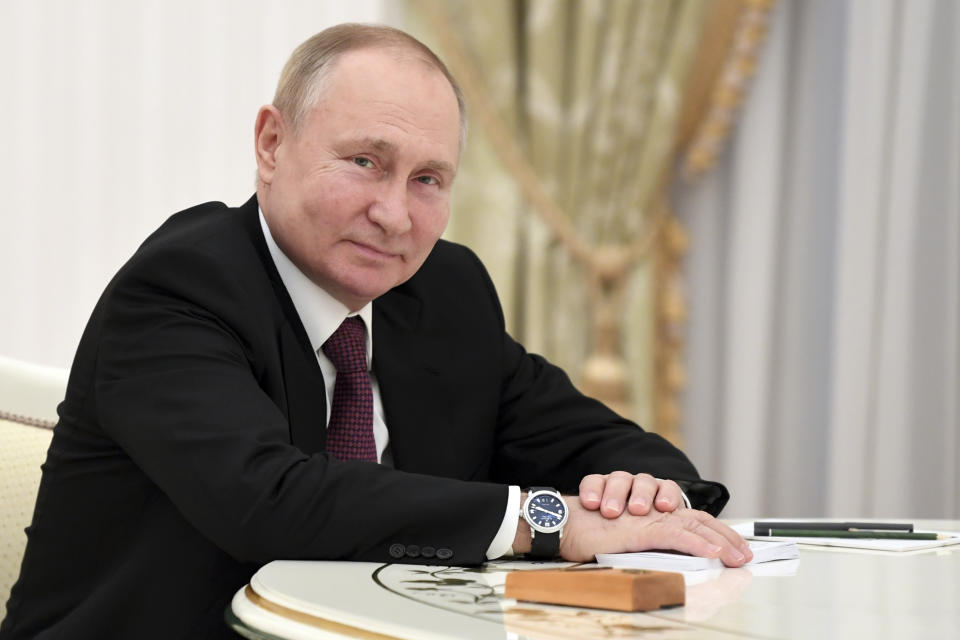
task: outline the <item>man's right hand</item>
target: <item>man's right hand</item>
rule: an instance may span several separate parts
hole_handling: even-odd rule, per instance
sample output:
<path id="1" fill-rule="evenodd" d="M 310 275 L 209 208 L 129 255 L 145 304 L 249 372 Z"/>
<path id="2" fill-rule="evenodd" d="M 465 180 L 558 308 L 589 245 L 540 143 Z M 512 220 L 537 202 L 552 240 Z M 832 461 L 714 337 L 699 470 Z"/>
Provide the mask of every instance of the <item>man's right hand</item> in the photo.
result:
<path id="1" fill-rule="evenodd" d="M 682 509 L 668 513 L 652 510 L 643 515 L 633 515 L 625 510 L 618 518 L 608 518 L 595 511 L 586 509 L 574 495 L 566 499 L 569 516 L 560 541 L 560 554 L 564 560 L 575 562 L 592 562 L 597 553 L 618 553 L 659 549 L 678 551 L 706 558 L 719 558 L 727 567 L 739 567 L 753 558 L 749 545 L 732 529 L 709 514 L 695 509 Z"/>

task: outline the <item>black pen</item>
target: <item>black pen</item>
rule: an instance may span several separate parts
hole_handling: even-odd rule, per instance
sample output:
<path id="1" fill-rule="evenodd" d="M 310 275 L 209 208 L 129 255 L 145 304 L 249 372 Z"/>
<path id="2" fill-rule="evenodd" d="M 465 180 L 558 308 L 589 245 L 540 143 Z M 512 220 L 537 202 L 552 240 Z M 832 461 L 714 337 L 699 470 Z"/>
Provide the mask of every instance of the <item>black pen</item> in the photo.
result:
<path id="1" fill-rule="evenodd" d="M 829 531 L 886 531 L 913 532 L 914 528 L 913 524 L 907 523 L 857 522 L 830 522 L 800 521 L 787 522 L 767 521 L 756 521 L 754 525 L 754 536 L 769 536 L 772 529 L 785 530 L 791 529 Z"/>
<path id="2" fill-rule="evenodd" d="M 772 529 L 769 535 L 776 537 L 828 538 L 888 539 L 921 540 L 944 540 L 952 538 L 947 534 L 939 534 L 935 532 L 925 532 L 921 533 L 889 530 L 885 531 L 841 530 L 812 530 L 790 529 Z"/>

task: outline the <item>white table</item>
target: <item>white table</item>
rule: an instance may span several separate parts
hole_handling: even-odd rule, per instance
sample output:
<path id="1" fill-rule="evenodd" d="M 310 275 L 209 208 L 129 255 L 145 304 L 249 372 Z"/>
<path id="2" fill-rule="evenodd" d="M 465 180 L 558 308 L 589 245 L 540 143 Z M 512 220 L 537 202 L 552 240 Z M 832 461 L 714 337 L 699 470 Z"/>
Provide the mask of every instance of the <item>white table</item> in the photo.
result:
<path id="1" fill-rule="evenodd" d="M 759 565 L 755 573 L 745 568 L 720 570 L 688 582 L 685 607 L 631 614 L 518 602 L 502 598 L 506 569 L 543 567 L 543 563 L 489 564 L 482 569 L 339 562 L 277 561 L 264 566 L 235 597 L 227 619 L 241 635 L 254 639 L 321 640 L 348 638 L 456 639 L 569 638 L 819 638 L 960 638 L 960 545 L 929 552 L 885 553 L 802 547 L 800 560 Z M 918 528 L 960 531 L 959 521 L 917 521 Z"/>

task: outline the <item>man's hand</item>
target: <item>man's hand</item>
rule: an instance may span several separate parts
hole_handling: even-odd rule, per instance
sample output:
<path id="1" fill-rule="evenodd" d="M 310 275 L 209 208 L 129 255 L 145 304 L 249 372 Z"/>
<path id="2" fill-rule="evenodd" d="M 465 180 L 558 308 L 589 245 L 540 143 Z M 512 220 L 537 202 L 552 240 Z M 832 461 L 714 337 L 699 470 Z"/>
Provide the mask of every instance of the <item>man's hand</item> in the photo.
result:
<path id="1" fill-rule="evenodd" d="M 646 515 L 652 510 L 663 512 L 672 512 L 684 506 L 681 488 L 673 481 L 658 479 L 643 473 L 634 475 L 623 471 L 617 471 L 606 475 L 594 474 L 585 476 L 579 485 L 579 496 L 581 505 L 591 511 L 599 510 L 600 514 L 607 518 L 618 518 L 626 508 L 628 513 L 635 516 Z"/>
<path id="2" fill-rule="evenodd" d="M 752 559 L 748 544 L 733 530 L 707 513 L 692 509 L 683 509 L 669 513 L 652 510 L 644 515 L 636 516 L 626 511 L 616 518 L 605 517 L 596 510 L 589 510 L 575 500 L 568 499 L 568 518 L 560 544 L 560 555 L 567 560 L 577 562 L 591 562 L 597 553 L 613 553 L 652 550 L 673 550 L 707 558 L 719 558 L 727 567 L 738 567 Z"/>

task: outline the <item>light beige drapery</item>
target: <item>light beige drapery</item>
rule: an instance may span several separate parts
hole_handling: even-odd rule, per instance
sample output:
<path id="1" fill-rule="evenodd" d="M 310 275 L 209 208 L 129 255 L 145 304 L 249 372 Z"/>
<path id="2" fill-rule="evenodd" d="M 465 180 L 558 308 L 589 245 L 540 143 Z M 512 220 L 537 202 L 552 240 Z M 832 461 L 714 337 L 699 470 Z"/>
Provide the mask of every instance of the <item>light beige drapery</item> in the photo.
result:
<path id="1" fill-rule="evenodd" d="M 676 146 L 692 139 L 687 172 L 705 168 L 730 124 L 729 116 L 717 127 L 717 79 L 723 77 L 747 3 L 670 0 L 583 2 L 500 0 L 478 3 L 459 0 L 408 0 L 410 29 L 436 46 L 464 87 L 470 106 L 472 128 L 457 186 L 449 237 L 472 245 L 487 263 L 500 290 L 512 333 L 532 350 L 540 351 L 572 373 L 581 388 L 626 414 L 676 440 L 679 417 L 676 396 L 683 385 L 681 326 L 686 312 L 677 271 L 686 246 L 686 234 L 671 214 L 665 192 L 673 177 Z M 728 115 L 737 102 L 726 92 Z"/>

